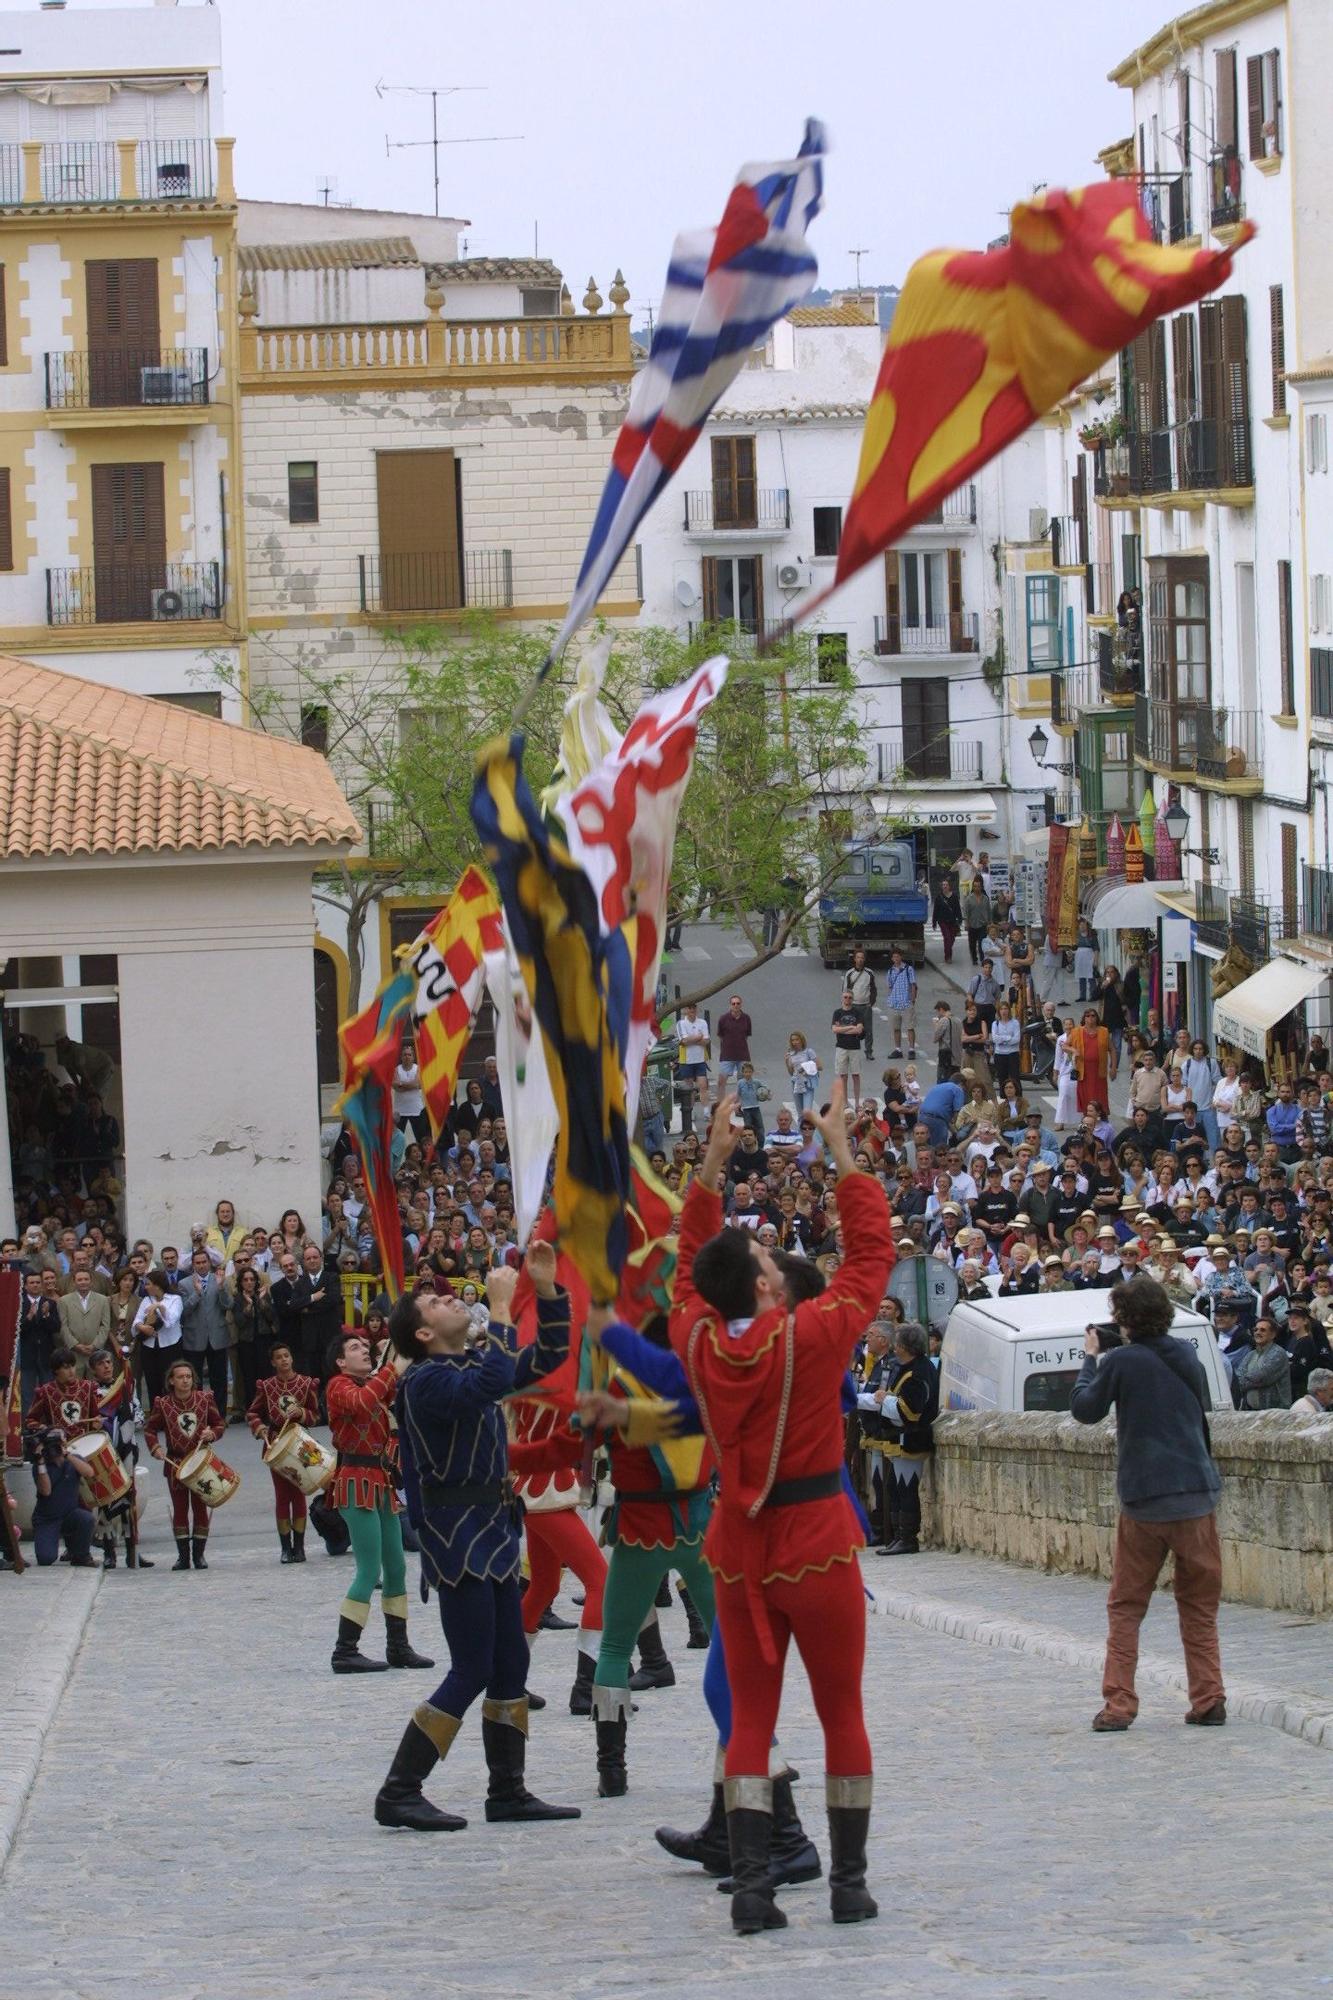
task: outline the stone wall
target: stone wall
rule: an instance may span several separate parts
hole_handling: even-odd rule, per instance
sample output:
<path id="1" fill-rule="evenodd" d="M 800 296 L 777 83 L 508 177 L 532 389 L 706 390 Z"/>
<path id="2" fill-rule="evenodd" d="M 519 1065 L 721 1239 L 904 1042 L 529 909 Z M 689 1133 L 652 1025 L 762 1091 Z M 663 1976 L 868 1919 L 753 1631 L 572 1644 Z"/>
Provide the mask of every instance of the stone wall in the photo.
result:
<path id="1" fill-rule="evenodd" d="M 1065 1415 L 952 1413 L 937 1420 L 934 1462 L 923 1483 L 923 1535 L 931 1547 L 975 1552 L 1050 1570 L 1110 1576 L 1116 1514 L 1114 1423 L 1084 1427 Z M 1214 1454 L 1224 1481 L 1218 1521 L 1223 1542 L 1223 1595 L 1235 1601 L 1307 1613 L 1333 1613 L 1333 1419 L 1304 1420 L 1279 1412 L 1217 1414 L 1210 1419 Z"/>

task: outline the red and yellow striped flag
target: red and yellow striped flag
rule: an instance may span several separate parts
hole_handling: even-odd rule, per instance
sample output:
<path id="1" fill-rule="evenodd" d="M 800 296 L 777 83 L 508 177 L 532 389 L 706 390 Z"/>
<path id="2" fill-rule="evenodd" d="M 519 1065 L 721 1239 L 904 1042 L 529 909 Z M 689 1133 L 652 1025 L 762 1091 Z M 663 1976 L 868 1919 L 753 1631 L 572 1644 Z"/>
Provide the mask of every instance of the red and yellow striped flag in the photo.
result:
<path id="1" fill-rule="evenodd" d="M 466 869 L 444 909 L 414 943 L 405 962 L 417 981 L 416 1044 L 422 1092 L 433 1135 L 438 1140 L 450 1113 L 461 1061 L 484 985 L 484 952 L 503 949 L 501 909 L 497 893 L 477 867 Z"/>
<path id="2" fill-rule="evenodd" d="M 1073 191 L 1053 190 L 1012 210 L 1009 243 L 986 253 L 939 250 L 914 263 L 898 301 L 865 427 L 855 489 L 844 526 L 832 590 L 876 556 L 1158 317 L 1196 301 L 1227 279 L 1235 249 L 1254 232 L 1248 223 L 1225 251 L 1189 250 L 1155 243 L 1131 181 L 1109 181 Z M 802 608 L 802 621 L 829 592 Z"/>

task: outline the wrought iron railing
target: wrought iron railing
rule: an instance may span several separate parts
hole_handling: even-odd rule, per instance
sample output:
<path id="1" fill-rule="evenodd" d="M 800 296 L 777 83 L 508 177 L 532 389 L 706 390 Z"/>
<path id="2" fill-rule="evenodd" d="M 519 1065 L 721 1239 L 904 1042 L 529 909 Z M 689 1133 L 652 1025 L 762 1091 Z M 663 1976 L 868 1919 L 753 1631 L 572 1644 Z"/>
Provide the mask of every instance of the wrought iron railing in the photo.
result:
<path id="1" fill-rule="evenodd" d="M 211 561 L 188 563 L 100 563 L 78 568 L 49 568 L 46 572 L 47 622 L 50 627 L 89 626 L 97 624 L 140 622 L 185 623 L 219 619 L 222 615 L 221 565 Z"/>
<path id="2" fill-rule="evenodd" d="M 1099 629 L 1096 636 L 1098 694 L 1103 698 L 1110 699 L 1141 693 L 1143 689 L 1143 654 L 1142 633 L 1121 628 L 1114 631 Z"/>
<path id="3" fill-rule="evenodd" d="M 503 608 L 513 605 L 512 550 L 470 549 L 462 554 L 447 550 L 400 554 L 363 555 L 358 558 L 360 599 L 362 611 L 393 614 L 428 614 L 472 607 Z"/>
<path id="4" fill-rule="evenodd" d="M 910 732 L 888 732 L 879 738 L 876 746 L 879 782 L 890 783 L 900 774 L 914 778 L 980 783 L 983 775 L 983 745 L 980 739 L 959 739 L 950 732 L 946 736 L 929 738 Z"/>
<path id="5" fill-rule="evenodd" d="M 11 141 L 0 146 L 0 206 L 17 206 L 29 201 L 50 204 L 113 203 L 130 199 L 144 201 L 213 199 L 217 183 L 215 142 L 204 137 L 174 140 L 70 140 L 25 144 Z"/>
<path id="6" fill-rule="evenodd" d="M 1266 900 L 1232 894 L 1229 907 L 1230 941 L 1240 948 L 1256 966 L 1266 963 L 1271 955 L 1274 914 Z"/>
<path id="7" fill-rule="evenodd" d="M 90 141 L 64 141 L 43 144 L 40 159 L 40 183 L 42 200 L 50 203 L 111 202 L 120 198 L 119 154 L 114 142 Z"/>
<path id="8" fill-rule="evenodd" d="M 1242 164 L 1238 146 L 1229 146 L 1214 153 L 1209 160 L 1210 200 L 1210 223 L 1215 230 L 1242 221 L 1245 212 L 1242 196 Z"/>
<path id="9" fill-rule="evenodd" d="M 174 199 L 207 200 L 214 194 L 214 149 L 206 137 L 180 140 L 142 140 L 138 142 L 136 160 L 138 192 L 141 199 Z"/>
<path id="10" fill-rule="evenodd" d="M 979 648 L 979 616 L 975 613 L 963 612 L 937 615 L 927 621 L 909 622 L 901 617 L 876 617 L 874 624 L 875 653 L 882 655 L 941 655 L 976 652 Z"/>
<path id="11" fill-rule="evenodd" d="M 948 527 L 975 524 L 977 517 L 976 485 L 968 482 L 946 495 L 936 508 L 924 516 L 917 525 L 921 527 L 944 526 Z"/>
<path id="12" fill-rule="evenodd" d="M 204 348 L 129 349 L 80 352 L 47 352 L 44 357 L 46 408 L 53 410 L 200 405 L 209 401 L 208 353 Z"/>
<path id="13" fill-rule="evenodd" d="M 1225 889 L 1215 883 L 1195 882 L 1195 924 L 1199 942 L 1224 952 L 1230 944 L 1230 915 L 1229 900 Z"/>
<path id="14" fill-rule="evenodd" d="M 1260 712 L 1221 707 L 1200 707 L 1196 713 L 1196 770 L 1199 777 L 1221 782 L 1259 781 L 1261 774 L 1262 721 Z"/>
<path id="15" fill-rule="evenodd" d="M 1049 530 L 1053 562 L 1056 568 L 1082 566 L 1086 560 L 1086 531 L 1083 523 L 1074 515 L 1056 515 L 1050 519 Z"/>
<path id="16" fill-rule="evenodd" d="M 789 529 L 792 524 L 788 489 L 756 489 L 742 496 L 725 488 L 686 491 L 684 527 L 687 533 L 780 530 Z"/>
<path id="17" fill-rule="evenodd" d="M 1175 705 L 1155 700 L 1149 695 L 1136 692 L 1134 714 L 1134 744 L 1136 755 L 1150 763 L 1170 771 L 1192 771 L 1196 768 L 1202 716 L 1209 712 L 1202 704 Z"/>
<path id="18" fill-rule="evenodd" d="M 714 639 L 721 648 L 741 652 L 752 651 L 761 641 L 780 637 L 786 628 L 783 620 L 751 619 L 721 619 L 710 621 L 689 621 L 688 626 L 688 637 L 691 644 Z"/>

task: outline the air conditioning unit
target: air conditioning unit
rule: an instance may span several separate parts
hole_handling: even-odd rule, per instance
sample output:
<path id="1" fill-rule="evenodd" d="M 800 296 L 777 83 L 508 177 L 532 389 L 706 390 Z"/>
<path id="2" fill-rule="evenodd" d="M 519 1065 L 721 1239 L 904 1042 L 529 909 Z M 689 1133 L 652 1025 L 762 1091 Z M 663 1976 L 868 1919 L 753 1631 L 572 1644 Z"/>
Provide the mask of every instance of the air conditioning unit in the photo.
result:
<path id="1" fill-rule="evenodd" d="M 185 585 L 178 588 L 161 588 L 153 591 L 151 601 L 153 620 L 160 621 L 200 620 L 207 618 L 215 618 L 218 614 L 217 608 L 207 600 L 204 590 L 199 585 Z"/>
<path id="2" fill-rule="evenodd" d="M 1029 541 L 1035 542 L 1047 539 L 1049 532 L 1049 515 L 1047 509 L 1038 507 L 1029 510 Z"/>
<path id="3" fill-rule="evenodd" d="M 779 588 L 789 592 L 808 588 L 812 581 L 812 571 L 810 565 L 804 563 L 787 561 L 778 563 L 776 570 L 776 578 Z"/>
<path id="4" fill-rule="evenodd" d="M 198 386 L 192 370 L 185 366 L 148 366 L 141 368 L 141 401 L 143 405 L 177 405 L 190 403 L 198 399 Z"/>

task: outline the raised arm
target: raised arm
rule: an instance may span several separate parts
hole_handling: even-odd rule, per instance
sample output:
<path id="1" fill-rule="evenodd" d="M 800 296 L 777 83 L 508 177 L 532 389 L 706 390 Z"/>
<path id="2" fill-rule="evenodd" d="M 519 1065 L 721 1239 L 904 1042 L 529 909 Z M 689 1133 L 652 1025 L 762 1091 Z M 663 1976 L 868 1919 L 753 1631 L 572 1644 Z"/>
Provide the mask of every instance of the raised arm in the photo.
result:
<path id="1" fill-rule="evenodd" d="M 803 1332 L 808 1328 L 838 1346 L 855 1343 L 879 1307 L 895 1257 L 887 1198 L 879 1181 L 856 1170 L 845 1123 L 843 1086 L 839 1083 L 834 1087 L 827 1113 L 817 1122 L 838 1170 L 836 1198 L 846 1245 L 844 1262 L 822 1295 L 798 1308 L 798 1320 Z"/>

